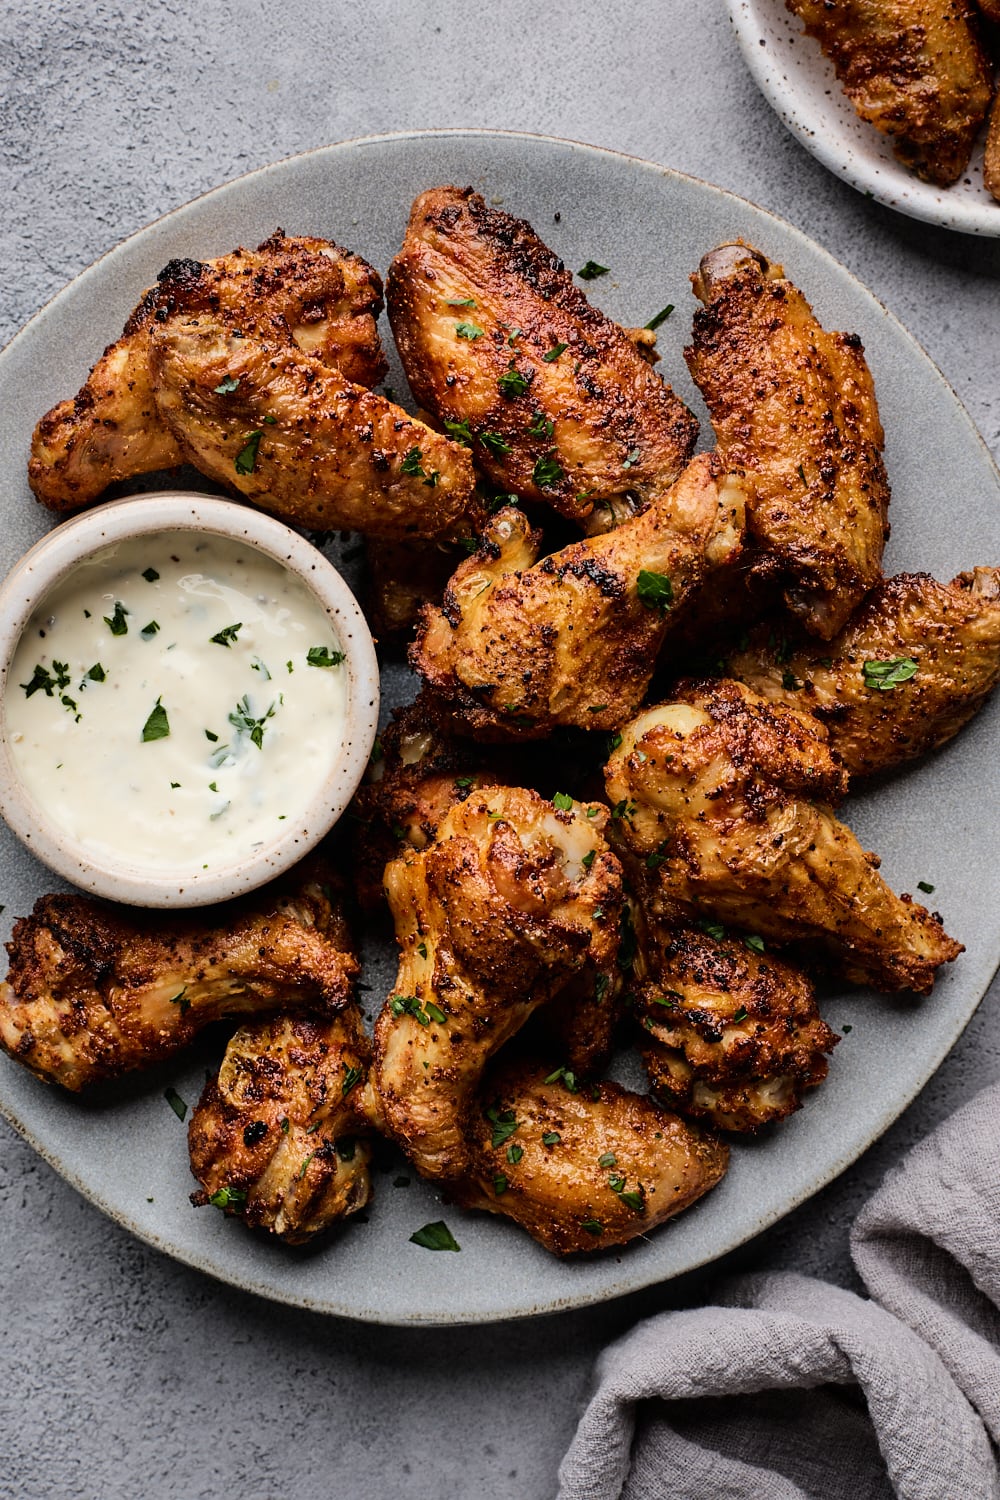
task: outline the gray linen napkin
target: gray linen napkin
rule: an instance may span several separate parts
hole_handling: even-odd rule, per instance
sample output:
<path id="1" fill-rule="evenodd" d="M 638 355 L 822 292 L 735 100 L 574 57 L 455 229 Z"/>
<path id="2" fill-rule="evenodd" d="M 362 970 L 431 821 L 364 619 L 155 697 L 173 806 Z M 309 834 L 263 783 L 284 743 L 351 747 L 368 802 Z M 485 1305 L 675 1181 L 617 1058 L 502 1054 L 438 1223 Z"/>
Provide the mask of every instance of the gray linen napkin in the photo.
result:
<path id="1" fill-rule="evenodd" d="M 1000 1445 L 1000 1084 L 970 1101 L 894 1169 L 858 1217 L 852 1233 L 852 1254 L 872 1300 L 816 1280 L 785 1273 L 753 1275 L 722 1284 L 717 1305 L 667 1313 L 647 1320 L 606 1350 L 597 1365 L 597 1387 L 561 1467 L 559 1500 L 884 1500 L 1000 1500 L 1000 1473 L 990 1438 Z"/>

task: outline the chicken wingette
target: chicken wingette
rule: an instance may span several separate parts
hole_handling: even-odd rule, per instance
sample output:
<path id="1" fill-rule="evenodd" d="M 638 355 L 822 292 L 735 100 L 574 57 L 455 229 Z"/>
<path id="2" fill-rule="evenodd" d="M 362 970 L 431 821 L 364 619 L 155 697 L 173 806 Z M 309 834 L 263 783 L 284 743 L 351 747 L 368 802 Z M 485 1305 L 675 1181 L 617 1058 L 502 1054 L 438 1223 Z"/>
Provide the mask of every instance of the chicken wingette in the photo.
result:
<path id="1" fill-rule="evenodd" d="M 7 949 L 11 963 L 6 982 L 0 985 L 0 1047 L 43 1079 L 73 1091 L 161 1061 L 184 1049 L 205 1025 L 221 1018 L 305 1006 L 331 1013 L 347 1003 L 358 967 L 329 873 L 319 862 L 254 896 L 197 914 L 168 917 L 111 905 L 79 895 L 50 895 L 39 898 L 30 916 L 16 921 Z"/>
<path id="2" fill-rule="evenodd" d="M 365 1206 L 371 1197 L 369 1126 L 359 1108 L 370 1052 L 357 1007 L 352 1001 L 332 1017 L 305 1013 L 270 1017 L 242 1026 L 230 1040 L 217 1075 L 210 1078 L 192 1115 L 188 1133 L 191 1167 L 202 1189 L 191 1197 L 197 1205 L 210 1203 L 252 1227 L 265 1229 L 289 1244 L 301 1244 Z"/>
<path id="3" fill-rule="evenodd" d="M 469 444 L 478 466 L 499 490 L 546 503 L 586 527 L 597 509 L 615 508 L 627 493 L 641 504 L 675 479 L 694 450 L 697 420 L 649 365 L 646 348 L 589 303 L 571 275 L 526 222 L 490 206 L 471 189 L 441 187 L 422 193 L 413 204 L 405 240 L 387 275 L 387 303 L 390 321 L 409 384 L 422 408 Z"/>
<path id="4" fill-rule="evenodd" d="M 752 633 L 745 648 L 729 654 L 725 671 L 771 702 L 809 711 L 825 725 L 830 746 L 853 775 L 884 771 L 945 745 L 980 709 L 1000 679 L 1000 568 L 977 568 L 944 585 L 925 574 L 901 574 L 878 583 L 838 636 L 822 647 L 789 622 L 761 626 Z"/>
<path id="5" fill-rule="evenodd" d="M 188 259 L 170 261 L 128 319 L 121 337 L 107 348 L 76 397 L 60 403 L 38 422 L 32 443 L 28 480 L 39 501 L 53 509 L 66 512 L 95 500 L 111 482 L 181 463 L 179 444 L 157 407 L 149 358 L 151 331 L 181 308 L 194 304 L 210 311 L 235 314 L 245 332 L 261 320 L 282 319 L 287 339 L 358 385 L 372 387 L 387 370 L 375 322 L 383 306 L 381 279 L 363 259 L 328 241 L 307 237 L 286 237 L 280 229 L 255 250 L 241 249 L 204 263 Z"/>
<path id="6" fill-rule="evenodd" d="M 659 1107 L 653 1100 L 607 1082 L 580 1090 L 558 1069 L 554 1075 L 538 1062 L 519 1060 L 502 1064 L 484 1083 L 481 1106 L 470 1122 L 472 1167 L 455 1194 L 465 1206 L 505 1215 L 521 1225 L 546 1248 L 560 1255 L 598 1250 L 629 1242 L 690 1206 L 721 1180 L 728 1163 L 728 1149 L 719 1139 Z"/>
<path id="7" fill-rule="evenodd" d="M 877 873 L 878 861 L 831 811 L 846 791 L 846 773 L 831 755 L 822 727 L 811 716 L 769 703 L 743 685 L 727 680 L 688 685 L 677 693 L 677 701 L 647 710 L 622 730 L 622 741 L 606 765 L 607 790 L 628 848 L 654 866 L 660 890 L 697 919 L 710 918 L 774 941 L 826 953 L 848 979 L 882 990 L 931 991 L 937 968 L 964 950 L 944 932 L 941 921 L 907 897 L 896 896 Z"/>
<path id="8" fill-rule="evenodd" d="M 992 95 L 990 66 L 977 29 L 974 7 L 965 0 L 787 0 L 787 8 L 802 20 L 807 33 L 816 38 L 834 66 L 837 77 L 858 114 L 890 138 L 897 158 L 923 179 L 945 187 L 957 181 L 965 169 Z"/>
<path id="9" fill-rule="evenodd" d="M 577 542 L 537 562 L 541 540 L 519 508 L 504 507 L 483 531 L 479 551 L 457 568 L 440 609 L 426 607 L 410 659 L 442 703 L 449 706 L 461 730 L 482 739 L 538 738 L 565 724 L 594 730 L 613 729 L 638 708 L 648 687 L 660 646 L 688 596 L 709 571 L 737 555 L 743 523 L 744 487 L 740 476 L 722 471 L 713 457 L 701 454 L 645 511 L 606 534 Z"/>
<path id="10" fill-rule="evenodd" d="M 829 640 L 880 577 L 890 491 L 882 456 L 883 435 L 871 376 L 857 335 L 825 332 L 801 292 L 763 254 L 744 244 L 726 244 L 705 255 L 692 285 L 704 306 L 695 314 L 693 344 L 685 351 L 691 373 L 708 407 L 724 465 L 746 471 L 748 541 L 758 552 L 759 567 L 783 578 L 786 604 L 810 632 Z"/>
<path id="11" fill-rule="evenodd" d="M 557 806 L 522 788 L 499 787 L 475 792 L 448 813 L 428 849 L 406 853 L 387 868 L 385 882 L 401 958 L 395 986 L 376 1023 L 373 1067 L 368 1094 L 368 1111 L 401 1146 L 424 1177 L 449 1183 L 469 1170 L 472 1103 L 488 1060 L 584 965 L 612 962 L 618 947 L 623 894 L 620 864 L 605 842 L 606 809 L 593 805 Z"/>

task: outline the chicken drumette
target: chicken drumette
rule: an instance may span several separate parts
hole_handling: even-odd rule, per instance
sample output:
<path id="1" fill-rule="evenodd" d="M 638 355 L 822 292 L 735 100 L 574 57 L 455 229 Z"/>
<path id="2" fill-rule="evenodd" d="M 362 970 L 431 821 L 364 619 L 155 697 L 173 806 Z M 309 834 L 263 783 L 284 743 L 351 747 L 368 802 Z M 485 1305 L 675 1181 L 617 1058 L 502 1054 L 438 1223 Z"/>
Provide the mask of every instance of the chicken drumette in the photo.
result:
<path id="1" fill-rule="evenodd" d="M 708 405 L 723 464 L 746 471 L 748 539 L 758 549 L 758 568 L 784 578 L 786 604 L 811 633 L 830 639 L 880 576 L 890 490 L 882 458 L 883 437 L 872 380 L 857 336 L 823 331 L 802 294 L 759 252 L 744 244 L 726 244 L 705 255 L 692 284 L 704 306 L 695 316 L 693 345 L 685 352 L 691 372 Z"/>
<path id="2" fill-rule="evenodd" d="M 184 1048 L 207 1023 L 223 1018 L 304 1006 L 332 1013 L 346 1003 L 358 968 L 328 870 L 318 860 L 289 880 L 245 900 L 214 908 L 211 913 L 169 916 L 112 906 L 80 895 L 50 895 L 39 898 L 30 917 L 17 920 L 8 949 L 11 970 L 0 988 L 0 1047 L 41 1077 L 73 1091 L 161 1061 Z"/>
<path id="3" fill-rule="evenodd" d="M 370 1197 L 368 1124 L 360 1109 L 370 1052 L 356 1005 L 351 1001 L 333 1017 L 306 1013 L 271 1017 L 242 1026 L 229 1042 L 218 1075 L 208 1081 L 190 1122 L 188 1136 L 192 1170 L 203 1189 L 191 1197 L 198 1204 L 211 1203 L 253 1227 L 266 1229 L 289 1244 L 300 1244 L 365 1206 Z"/>
<path id="4" fill-rule="evenodd" d="M 830 809 L 846 791 L 846 772 L 832 757 L 820 724 L 808 715 L 768 703 L 743 685 L 727 680 L 682 686 L 675 702 L 647 710 L 623 729 L 622 742 L 606 766 L 608 795 L 615 804 L 623 837 L 633 853 L 654 863 L 659 888 L 697 918 L 711 917 L 764 938 L 828 952 L 847 978 L 882 990 L 931 991 L 938 966 L 957 957 L 963 947 L 946 935 L 939 920 L 907 897 L 897 897 L 876 872 L 878 864 Z"/>
<path id="5" fill-rule="evenodd" d="M 507 507 L 494 516 L 482 536 L 479 551 L 459 567 L 448 586 L 441 610 L 427 607 L 410 659 L 463 730 L 485 739 L 538 738 L 561 724 L 596 730 L 614 728 L 637 709 L 648 686 L 660 646 L 686 598 L 710 569 L 726 562 L 739 551 L 745 492 L 739 476 L 721 471 L 714 457 L 702 454 L 646 510 L 609 533 L 576 543 L 537 562 L 541 540 L 519 508 Z"/>
<path id="6" fill-rule="evenodd" d="M 676 478 L 693 451 L 698 426 L 693 416 L 650 366 L 647 347 L 590 305 L 565 268 L 526 222 L 489 206 L 473 190 L 445 186 L 422 193 L 414 202 L 404 244 L 387 277 L 387 303 L 392 327 L 411 389 L 423 408 L 471 446 L 476 462 L 498 489 L 548 504 L 590 529 L 596 512 L 616 512 L 627 493 L 640 505 Z"/>
<path id="7" fill-rule="evenodd" d="M 925 574 L 903 574 L 879 582 L 837 637 L 822 647 L 789 622 L 764 625 L 753 632 L 746 647 L 728 656 L 726 671 L 769 701 L 809 711 L 826 726 L 829 744 L 853 775 L 883 771 L 944 745 L 983 705 L 1000 678 L 1000 568 L 978 568 L 944 585 Z"/>

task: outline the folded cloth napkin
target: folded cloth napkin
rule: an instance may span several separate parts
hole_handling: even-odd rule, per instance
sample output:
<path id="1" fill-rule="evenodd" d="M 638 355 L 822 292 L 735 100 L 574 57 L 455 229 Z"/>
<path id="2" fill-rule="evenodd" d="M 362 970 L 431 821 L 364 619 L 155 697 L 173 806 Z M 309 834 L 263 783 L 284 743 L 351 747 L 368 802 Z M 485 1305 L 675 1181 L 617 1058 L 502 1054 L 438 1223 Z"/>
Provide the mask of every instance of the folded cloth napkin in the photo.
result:
<path id="1" fill-rule="evenodd" d="M 871 1298 L 790 1273 L 751 1275 L 723 1284 L 717 1305 L 671 1312 L 646 1320 L 605 1351 L 597 1366 L 597 1387 L 560 1469 L 560 1500 L 884 1500 L 1000 1500 L 1000 1473 L 993 1444 L 1000 1444 L 1000 1084 L 980 1093 L 903 1160 L 860 1213 L 852 1231 L 852 1255 Z"/>

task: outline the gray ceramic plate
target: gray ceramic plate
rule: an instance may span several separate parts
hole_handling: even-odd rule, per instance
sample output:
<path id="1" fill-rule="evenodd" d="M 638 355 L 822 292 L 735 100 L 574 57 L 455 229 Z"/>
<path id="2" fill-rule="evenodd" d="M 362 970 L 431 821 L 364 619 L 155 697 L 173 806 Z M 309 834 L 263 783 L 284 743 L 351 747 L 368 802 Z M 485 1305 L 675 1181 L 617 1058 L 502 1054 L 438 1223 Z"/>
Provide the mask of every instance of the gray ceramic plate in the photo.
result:
<path id="1" fill-rule="evenodd" d="M 983 130 L 963 178 L 947 189 L 920 180 L 895 158 L 888 138 L 859 117 L 837 81 L 834 69 L 815 40 L 805 35 L 801 21 L 787 10 L 783 0 L 726 0 L 743 55 L 754 80 L 785 126 L 826 167 L 856 189 L 909 216 L 959 231 L 992 237 L 1000 236 L 1000 205 L 983 185 Z"/>
<path id="2" fill-rule="evenodd" d="M 983 796 L 983 763 L 992 763 L 1000 708 L 997 699 L 950 749 L 873 794 L 852 799 L 846 815 L 863 840 L 882 854 L 886 876 L 898 890 L 931 881 L 948 926 L 969 948 L 925 1002 L 848 992 L 831 998 L 826 1013 L 835 1028 L 853 1028 L 836 1051 L 828 1083 L 796 1117 L 756 1142 L 736 1146 L 728 1179 L 692 1212 L 622 1252 L 561 1264 L 506 1222 L 444 1206 L 425 1183 L 394 1187 L 400 1164 L 379 1173 L 373 1211 L 309 1254 L 296 1254 L 260 1240 L 214 1211 L 190 1208 L 185 1130 L 162 1097 L 168 1083 L 193 1103 L 203 1082 L 207 1054 L 137 1082 L 111 1104 L 84 1104 L 45 1088 L 7 1059 L 0 1059 L 0 1106 L 8 1118 L 71 1183 L 132 1232 L 174 1256 L 228 1282 L 299 1306 L 387 1323 L 457 1323 L 527 1316 L 604 1300 L 679 1274 L 732 1249 L 781 1217 L 844 1169 L 891 1123 L 939 1065 L 975 1009 L 1000 959 L 1000 919 L 992 878 L 1000 839 L 1000 804 Z M 612 271 L 590 289 L 611 315 L 627 324 L 644 323 L 668 302 L 677 309 L 659 332 L 664 371 L 699 411 L 681 356 L 694 304 L 687 277 L 714 243 L 742 234 L 784 264 L 827 326 L 860 332 L 877 382 L 894 493 L 890 569 L 925 568 L 945 579 L 973 564 L 1000 560 L 1000 478 L 966 413 L 926 356 L 888 312 L 821 248 L 785 223 L 730 194 L 650 164 L 568 142 L 522 136 L 448 132 L 355 141 L 284 162 L 227 185 L 160 221 L 114 250 L 58 295 L 0 356 L 0 469 L 7 486 L 1 547 L 8 567 L 48 524 L 26 489 L 25 461 L 31 425 L 52 402 L 75 390 L 97 352 L 117 333 L 139 292 L 171 256 L 207 257 L 265 237 L 276 226 L 338 238 L 384 271 L 401 240 L 410 202 L 418 191 L 437 182 L 472 183 L 494 202 L 528 218 L 572 267 L 594 258 Z M 0 829 L 7 922 L 56 883 Z M 433 1254 L 408 1242 L 412 1231 L 443 1213 L 461 1245 L 461 1254 Z M 373 1012 L 391 985 L 393 966 L 385 940 L 372 945 L 365 998 Z M 408 687 L 399 673 L 385 682 L 385 702 L 401 701 Z"/>

